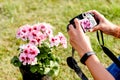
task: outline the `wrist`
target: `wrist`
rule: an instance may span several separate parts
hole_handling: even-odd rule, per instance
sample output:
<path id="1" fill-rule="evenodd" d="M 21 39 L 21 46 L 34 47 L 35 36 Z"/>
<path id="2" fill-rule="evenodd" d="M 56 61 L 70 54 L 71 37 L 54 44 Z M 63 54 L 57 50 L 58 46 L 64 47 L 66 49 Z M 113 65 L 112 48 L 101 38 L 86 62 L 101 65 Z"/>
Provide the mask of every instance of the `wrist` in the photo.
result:
<path id="1" fill-rule="evenodd" d="M 82 56 L 86 54 L 85 53 L 93 51 L 93 49 L 91 48 L 87 48 L 83 50 L 78 52 L 80 57 L 84 57 Z"/>
<path id="2" fill-rule="evenodd" d="M 87 52 L 81 57 L 80 62 L 85 65 L 87 65 L 85 63 L 89 57 L 90 58 L 93 54 L 94 55 L 96 54 L 92 51 L 88 51 L 90 52 Z"/>

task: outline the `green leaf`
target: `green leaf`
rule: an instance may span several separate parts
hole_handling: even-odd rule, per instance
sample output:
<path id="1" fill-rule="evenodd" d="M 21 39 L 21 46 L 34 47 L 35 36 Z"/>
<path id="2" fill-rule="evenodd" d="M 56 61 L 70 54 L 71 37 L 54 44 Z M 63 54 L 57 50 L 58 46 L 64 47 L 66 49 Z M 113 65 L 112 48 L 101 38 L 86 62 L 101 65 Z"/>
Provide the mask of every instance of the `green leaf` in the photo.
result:
<path id="1" fill-rule="evenodd" d="M 44 69 L 43 68 L 39 68 L 38 71 L 42 76 L 44 73 Z"/>
<path id="2" fill-rule="evenodd" d="M 48 74 L 49 76 L 53 76 L 54 74 L 54 70 L 50 70 Z"/>
<path id="3" fill-rule="evenodd" d="M 45 65 L 50 65 L 50 60 L 46 59 L 45 61 Z"/>
<path id="4" fill-rule="evenodd" d="M 54 71 L 54 75 L 57 76 L 59 72 L 59 66 L 55 66 L 51 69 Z"/>
<path id="5" fill-rule="evenodd" d="M 48 54 L 49 59 L 53 60 L 54 62 L 55 60 L 55 54 L 54 56 L 51 52 L 50 54 Z"/>
<path id="6" fill-rule="evenodd" d="M 19 67 L 23 64 L 19 61 L 19 60 L 17 56 L 14 56 L 11 60 L 11 62 L 14 66 Z"/>
<path id="7" fill-rule="evenodd" d="M 60 62 L 60 58 L 58 57 L 56 57 L 56 61 L 59 63 Z"/>
<path id="8" fill-rule="evenodd" d="M 34 73 L 37 71 L 37 66 L 31 66 L 30 69 L 31 72 Z"/>
<path id="9" fill-rule="evenodd" d="M 49 54 L 47 53 L 51 52 L 51 49 L 49 45 L 47 44 L 49 43 L 43 43 L 42 43 L 40 48 L 39 46 L 40 52 L 41 54 L 45 53 Z"/>
<path id="10" fill-rule="evenodd" d="M 54 66 L 53 68 L 54 70 L 58 70 L 59 69 L 58 66 Z"/>
<path id="11" fill-rule="evenodd" d="M 48 53 L 44 53 L 46 52 L 38 54 L 37 59 L 39 60 L 49 58 L 48 55 Z"/>

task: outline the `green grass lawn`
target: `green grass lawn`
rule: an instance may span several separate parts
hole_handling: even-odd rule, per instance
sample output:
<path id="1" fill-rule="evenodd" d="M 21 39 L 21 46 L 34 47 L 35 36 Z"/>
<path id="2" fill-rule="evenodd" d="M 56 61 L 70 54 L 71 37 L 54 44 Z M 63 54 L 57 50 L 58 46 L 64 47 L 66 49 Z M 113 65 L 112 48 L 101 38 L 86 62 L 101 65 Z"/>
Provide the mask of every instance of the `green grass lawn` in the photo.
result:
<path id="1" fill-rule="evenodd" d="M 10 62 L 10 61 L 13 56 L 18 54 L 17 52 L 17 48 L 18 48 L 21 42 L 16 39 L 15 35 L 17 30 L 21 25 L 28 24 L 34 24 L 40 22 L 45 22 L 49 23 L 54 26 L 55 30 L 54 31 L 55 33 L 60 32 L 64 33 L 68 40 L 68 48 L 63 50 L 60 50 L 55 54 L 61 58 L 60 67 L 60 71 L 58 76 L 53 79 L 56 80 L 80 80 L 78 76 L 76 75 L 74 71 L 69 68 L 66 63 L 66 58 L 71 55 L 71 47 L 69 43 L 69 38 L 66 30 L 66 26 L 71 18 L 83 12 L 93 9 L 97 10 L 103 14 L 107 18 L 114 23 L 119 24 L 120 22 L 120 0 L 0 0 L 0 80 L 22 80 L 21 75 L 18 68 L 13 66 Z M 92 46 L 98 57 L 104 66 L 106 67 L 112 62 L 103 52 L 99 46 L 97 41 L 95 33 L 87 33 L 91 40 Z M 105 45 L 111 49 L 117 55 L 119 54 L 120 50 L 120 44 L 119 46 L 120 40 L 115 38 L 105 35 Z M 79 62 L 79 58 L 76 52 L 75 56 L 79 64 L 79 65 L 85 73 L 89 78 L 91 80 L 92 80 L 92 78 L 87 68 Z"/>

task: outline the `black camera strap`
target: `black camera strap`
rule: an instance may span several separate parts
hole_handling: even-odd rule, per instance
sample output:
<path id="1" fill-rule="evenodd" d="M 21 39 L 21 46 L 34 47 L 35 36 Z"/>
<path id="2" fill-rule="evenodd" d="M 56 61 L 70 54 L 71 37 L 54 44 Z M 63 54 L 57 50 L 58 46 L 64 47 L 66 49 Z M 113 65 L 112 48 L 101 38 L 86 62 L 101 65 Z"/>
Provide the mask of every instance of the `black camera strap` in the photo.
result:
<path id="1" fill-rule="evenodd" d="M 72 48 L 72 56 L 67 58 L 67 63 L 70 68 L 74 70 L 79 77 L 83 80 L 88 80 L 88 79 L 82 71 L 80 67 L 78 65 L 74 58 L 74 54 L 75 50 L 76 49 Z"/>
<path id="2" fill-rule="evenodd" d="M 104 39 L 102 31 L 97 31 L 96 35 L 97 33 L 97 38 L 100 45 L 105 54 L 118 66 L 120 69 L 120 62 L 116 56 L 106 47 L 104 45 Z M 101 40 L 100 38 L 101 35 Z"/>

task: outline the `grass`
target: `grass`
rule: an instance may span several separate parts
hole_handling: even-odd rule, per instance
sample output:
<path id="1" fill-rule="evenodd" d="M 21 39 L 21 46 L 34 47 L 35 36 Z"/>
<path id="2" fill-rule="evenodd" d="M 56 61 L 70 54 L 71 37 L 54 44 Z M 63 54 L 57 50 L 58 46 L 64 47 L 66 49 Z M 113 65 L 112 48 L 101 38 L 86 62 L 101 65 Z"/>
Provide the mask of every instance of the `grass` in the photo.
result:
<path id="1" fill-rule="evenodd" d="M 103 14 L 107 18 L 114 23 L 119 24 L 120 18 L 120 9 L 119 5 L 120 1 L 118 0 L 0 0 L 0 80 L 22 80 L 21 77 L 21 75 L 18 68 L 14 67 L 11 63 L 10 65 L 10 61 L 13 56 L 14 55 L 18 54 L 17 51 L 17 49 L 20 43 L 15 37 L 16 30 L 22 25 L 27 24 L 32 24 L 40 22 L 45 22 L 49 23 L 55 27 L 55 33 L 57 33 L 59 31 L 64 33 L 68 40 L 69 41 L 68 35 L 66 30 L 66 26 L 71 18 L 83 12 L 93 9 L 97 10 Z M 65 50 L 59 50 L 59 52 L 55 55 L 57 55 L 61 58 L 61 62 L 60 66 L 61 66 L 60 72 L 58 76 L 53 79 L 56 80 L 80 80 L 78 76 L 67 66 L 66 62 L 66 58 L 71 55 L 71 47 L 68 41 L 68 48 Z M 90 37 L 93 48 L 96 53 L 96 54 L 105 67 L 106 67 L 112 62 L 103 52 L 99 46 L 96 39 L 95 33 L 87 33 Z M 105 39 L 106 45 L 107 46 L 117 55 L 119 54 L 120 50 L 120 46 L 119 44 L 120 40 L 117 39 L 110 36 L 105 35 Z M 76 59 L 82 69 L 89 78 L 91 80 L 92 80 L 92 78 L 87 68 L 79 62 L 79 58 L 76 52 L 75 57 L 78 59 Z"/>

